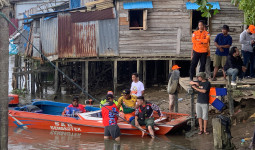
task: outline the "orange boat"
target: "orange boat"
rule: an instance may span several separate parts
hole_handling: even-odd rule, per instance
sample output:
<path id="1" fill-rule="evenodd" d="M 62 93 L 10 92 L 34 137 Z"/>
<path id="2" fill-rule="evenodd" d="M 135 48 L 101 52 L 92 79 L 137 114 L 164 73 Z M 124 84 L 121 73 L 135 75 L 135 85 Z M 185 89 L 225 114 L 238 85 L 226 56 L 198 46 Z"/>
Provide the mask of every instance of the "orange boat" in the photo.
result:
<path id="1" fill-rule="evenodd" d="M 88 133 L 103 134 L 104 132 L 104 127 L 102 123 L 101 112 L 100 108 L 89 106 L 84 107 L 88 112 L 84 113 L 80 113 L 76 118 L 72 117 L 62 116 L 62 110 L 70 104 L 48 101 L 37 101 L 29 105 L 22 107 L 15 108 L 15 110 L 9 110 L 9 126 L 14 126 L 27 129 L 33 128 L 38 129 L 42 129 L 59 131 L 78 132 Z M 165 119 L 159 120 L 155 112 L 155 122 L 158 129 L 155 133 L 159 135 L 163 135 L 168 133 L 169 131 L 174 130 L 186 124 L 189 118 L 188 114 L 173 113 L 163 112 Z M 121 119 L 118 120 L 118 125 L 120 129 L 122 134 L 127 135 L 141 135 L 142 133 L 141 131 L 129 124 L 125 122 Z"/>

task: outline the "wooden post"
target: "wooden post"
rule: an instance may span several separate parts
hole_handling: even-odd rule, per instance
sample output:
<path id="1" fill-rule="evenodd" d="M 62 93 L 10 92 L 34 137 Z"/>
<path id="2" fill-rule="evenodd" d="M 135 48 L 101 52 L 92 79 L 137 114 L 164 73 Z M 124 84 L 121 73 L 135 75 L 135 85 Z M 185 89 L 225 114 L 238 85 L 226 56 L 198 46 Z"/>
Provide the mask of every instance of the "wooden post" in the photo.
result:
<path id="1" fill-rule="evenodd" d="M 58 69 L 59 64 L 57 61 L 55 65 L 56 65 L 55 71 L 54 82 L 54 86 L 55 94 L 59 93 L 58 92 L 59 86 L 58 87 L 59 83 L 58 72 L 57 67 Z"/>
<path id="2" fill-rule="evenodd" d="M 195 109 L 194 104 L 194 91 L 191 95 L 191 118 L 192 116 L 191 123 L 191 128 L 192 130 L 195 126 L 195 112 L 194 107 Z"/>
<path id="3" fill-rule="evenodd" d="M 85 64 L 85 91 L 88 92 L 88 77 L 89 79 L 88 75 L 89 65 L 89 61 L 86 61 Z M 86 95 L 85 98 L 88 99 L 88 95 Z"/>
<path id="4" fill-rule="evenodd" d="M 34 98 L 35 98 L 35 72 L 34 71 L 35 67 L 34 62 L 35 64 L 34 60 L 32 60 L 31 71 L 32 71 L 31 74 L 31 97 Z"/>
<path id="5" fill-rule="evenodd" d="M 145 88 L 146 86 L 146 60 L 144 60 L 143 63 L 143 82 Z"/>
<path id="6" fill-rule="evenodd" d="M 231 80 L 231 76 L 228 76 L 228 80 L 227 93 L 228 97 L 229 109 L 230 116 L 233 116 L 234 114 L 234 103 L 232 97 L 232 93 Z"/>
<path id="7" fill-rule="evenodd" d="M 117 89 L 117 75 L 118 61 L 116 60 L 114 60 L 114 77 L 113 81 L 114 89 L 114 93 L 118 92 L 116 91 Z"/>
<path id="8" fill-rule="evenodd" d="M 216 148 L 222 149 L 223 148 L 222 143 L 221 130 L 222 132 L 221 125 L 221 120 L 218 118 L 213 118 L 212 121 L 213 130 L 214 146 Z"/>
<path id="9" fill-rule="evenodd" d="M 169 72 L 171 70 L 173 69 L 171 69 L 173 65 L 173 61 L 171 60 L 169 60 Z"/>
<path id="10" fill-rule="evenodd" d="M 157 61 L 155 61 L 154 72 L 154 81 L 157 82 L 157 75 L 158 71 L 156 70 L 158 70 L 158 66 L 157 63 L 158 65 Z"/>
<path id="11" fill-rule="evenodd" d="M 82 62 L 81 66 L 82 76 L 82 87 L 84 90 L 85 86 L 85 62 Z M 82 94 L 84 94 L 83 92 Z"/>
<path id="12" fill-rule="evenodd" d="M 140 60 L 137 60 L 137 72 L 140 77 L 140 72 L 141 74 L 140 69 Z"/>
<path id="13" fill-rule="evenodd" d="M 175 108 L 175 112 L 178 113 L 178 93 L 175 94 L 174 104 Z"/>
<path id="14" fill-rule="evenodd" d="M 231 141 L 231 138 L 229 138 L 230 134 L 230 133 L 227 132 L 227 128 L 228 129 L 230 130 L 230 126 L 227 127 L 220 122 L 223 121 L 219 118 L 213 118 L 212 121 L 213 130 L 214 144 L 214 148 L 217 149 L 233 149 L 233 145 Z"/>
<path id="15" fill-rule="evenodd" d="M 165 71 L 165 77 L 168 82 L 168 76 L 170 72 L 169 63 L 170 62 L 166 60 L 165 63 L 165 69 L 166 73 Z"/>

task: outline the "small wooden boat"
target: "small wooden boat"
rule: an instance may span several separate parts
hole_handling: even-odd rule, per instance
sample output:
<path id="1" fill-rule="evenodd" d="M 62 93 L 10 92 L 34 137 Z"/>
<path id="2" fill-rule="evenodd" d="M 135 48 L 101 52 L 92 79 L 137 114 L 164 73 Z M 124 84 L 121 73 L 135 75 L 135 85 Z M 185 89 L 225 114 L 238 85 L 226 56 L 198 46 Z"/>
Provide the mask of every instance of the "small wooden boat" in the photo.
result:
<path id="1" fill-rule="evenodd" d="M 32 103 L 32 105 L 28 105 L 23 107 L 18 107 L 13 110 L 9 110 L 9 126 L 14 126 L 27 129 L 31 129 L 33 128 L 38 129 L 42 129 L 59 131 L 80 132 L 87 133 L 104 134 L 104 127 L 102 123 L 101 113 L 101 109 L 96 107 L 88 106 L 84 108 L 88 111 L 85 113 L 79 113 L 77 118 L 72 117 L 62 116 L 62 113 L 65 107 L 66 107 L 70 104 L 50 101 L 37 101 Z M 155 121 L 157 118 L 156 124 L 158 130 L 154 134 L 162 135 L 167 134 L 169 131 L 174 130 L 186 124 L 189 118 L 188 114 L 173 113 L 163 112 L 166 117 L 165 119 L 159 120 L 157 114 L 154 112 Z M 120 129 L 122 134 L 127 135 L 141 135 L 142 133 L 141 131 L 126 122 L 121 119 L 118 120 L 118 125 Z"/>

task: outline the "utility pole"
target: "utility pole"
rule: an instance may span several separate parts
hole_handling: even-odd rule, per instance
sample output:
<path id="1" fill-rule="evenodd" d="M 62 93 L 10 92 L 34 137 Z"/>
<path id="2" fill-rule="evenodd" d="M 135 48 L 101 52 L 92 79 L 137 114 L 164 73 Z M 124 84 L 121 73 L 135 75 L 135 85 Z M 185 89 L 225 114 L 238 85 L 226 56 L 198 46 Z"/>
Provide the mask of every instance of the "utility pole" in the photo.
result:
<path id="1" fill-rule="evenodd" d="M 5 6 L 1 8 L 0 6 L 0 10 L 0 58 L 0 83 L 1 87 L 0 92 L 0 150 L 7 150 L 8 148 L 8 78 L 9 58 L 9 29 L 7 21 L 3 18 L 2 14 L 3 14 L 8 17 L 9 13 L 9 7 L 5 7 L 10 5 L 9 4 L 9 0 L 5 0 L 3 1 L 1 0 Z"/>

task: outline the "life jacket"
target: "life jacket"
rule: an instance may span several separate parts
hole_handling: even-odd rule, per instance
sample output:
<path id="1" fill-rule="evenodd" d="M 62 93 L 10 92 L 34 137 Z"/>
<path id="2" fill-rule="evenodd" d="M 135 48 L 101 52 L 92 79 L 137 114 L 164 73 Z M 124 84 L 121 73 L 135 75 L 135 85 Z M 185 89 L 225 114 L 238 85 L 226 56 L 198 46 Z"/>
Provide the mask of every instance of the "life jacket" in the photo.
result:
<path id="1" fill-rule="evenodd" d="M 100 103 L 100 108 L 102 108 L 102 104 L 103 105 L 108 101 L 105 99 L 103 100 L 101 100 Z M 113 101 L 116 105 L 117 106 L 118 105 L 118 101 L 114 100 Z"/>
<path id="2" fill-rule="evenodd" d="M 148 118 L 152 115 L 153 111 L 152 107 L 150 106 L 153 105 L 149 102 L 146 102 L 145 106 L 139 106 L 139 110 L 138 119 L 142 121 L 143 121 L 147 118 Z"/>

